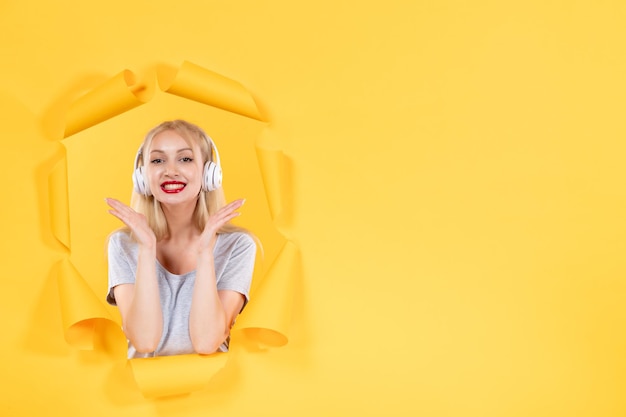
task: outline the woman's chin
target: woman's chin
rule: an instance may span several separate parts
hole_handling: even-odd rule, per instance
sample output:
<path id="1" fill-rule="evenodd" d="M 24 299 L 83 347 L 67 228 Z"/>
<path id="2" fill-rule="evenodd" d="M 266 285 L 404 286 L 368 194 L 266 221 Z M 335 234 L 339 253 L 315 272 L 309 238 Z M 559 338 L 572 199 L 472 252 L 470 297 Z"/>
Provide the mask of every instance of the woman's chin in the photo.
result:
<path id="1" fill-rule="evenodd" d="M 182 204 L 191 203 L 196 204 L 198 193 L 191 193 L 189 189 L 184 189 L 178 192 L 165 192 L 161 190 L 154 195 L 155 199 L 162 204 L 171 205 L 178 205 Z"/>

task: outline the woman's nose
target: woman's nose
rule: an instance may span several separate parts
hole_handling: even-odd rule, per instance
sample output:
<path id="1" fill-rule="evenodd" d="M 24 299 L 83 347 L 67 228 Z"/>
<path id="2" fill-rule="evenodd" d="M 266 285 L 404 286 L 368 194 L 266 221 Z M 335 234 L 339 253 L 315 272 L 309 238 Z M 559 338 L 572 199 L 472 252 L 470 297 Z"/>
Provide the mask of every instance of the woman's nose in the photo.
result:
<path id="1" fill-rule="evenodd" d="M 168 176 L 177 176 L 178 174 L 177 168 L 175 163 L 171 162 L 168 162 L 165 168 L 166 168 L 165 174 Z"/>

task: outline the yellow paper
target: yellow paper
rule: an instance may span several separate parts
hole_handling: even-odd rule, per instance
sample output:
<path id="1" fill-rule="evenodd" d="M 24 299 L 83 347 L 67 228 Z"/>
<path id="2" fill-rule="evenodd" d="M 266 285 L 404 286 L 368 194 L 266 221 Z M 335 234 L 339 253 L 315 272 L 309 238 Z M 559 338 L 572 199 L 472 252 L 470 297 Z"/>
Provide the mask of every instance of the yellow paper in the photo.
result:
<path id="1" fill-rule="evenodd" d="M 69 249 L 70 245 L 69 214 L 67 183 L 67 171 L 66 158 L 62 158 L 55 166 L 49 176 L 48 181 L 50 204 L 50 219 L 52 231 L 55 237 Z"/>
<path id="2" fill-rule="evenodd" d="M 135 85 L 135 77 L 132 72 L 125 70 L 116 76 L 86 94 L 74 102 L 69 108 L 66 120 L 65 137 L 69 136 L 87 128 L 138 106 L 144 102 L 139 98 L 141 94 L 146 88 L 144 85 Z"/>
<path id="3" fill-rule="evenodd" d="M 185 355 L 156 357 L 152 358 L 131 359 L 130 364 L 137 384 L 142 394 L 148 398 L 171 396 L 188 393 L 206 388 L 212 377 L 224 367 L 229 356 L 223 352 L 207 356 L 195 355 Z"/>
<path id="4" fill-rule="evenodd" d="M 263 181 L 272 217 L 275 221 L 284 212 L 284 205 L 283 200 L 285 192 L 287 189 L 286 158 L 281 149 L 271 149 L 257 146 L 257 154 L 263 177 Z"/>
<path id="5" fill-rule="evenodd" d="M 171 68 L 167 67 L 161 68 L 158 73 L 160 87 L 166 92 L 184 97 L 209 105 L 258 120 L 262 120 L 255 102 L 249 92 L 238 82 L 189 62 L 185 61 L 177 72 Z"/>
<path id="6" fill-rule="evenodd" d="M 269 346 L 282 346 L 288 342 L 289 328 L 291 323 L 295 283 L 298 276 L 298 252 L 296 246 L 288 240 L 279 255 L 264 278 L 258 290 L 253 295 L 255 300 L 247 307 L 247 311 L 238 324 L 238 329 L 244 329 L 247 336 Z"/>
<path id="7" fill-rule="evenodd" d="M 104 309 L 102 302 L 89 287 L 68 259 L 64 259 L 58 266 L 58 275 L 57 275 L 63 322 L 65 333 L 65 338 L 68 343 L 74 347 L 80 349 L 93 349 L 94 332 L 96 324 L 96 320 L 111 320 L 110 314 Z"/>
<path id="8" fill-rule="evenodd" d="M 226 417 L 324 415 L 462 417 L 620 417 L 626 416 L 626 307 L 626 262 L 625 78 L 626 11 L 624 1 L 525 1 L 463 0 L 364 2 L 317 1 L 314 6 L 292 1 L 112 1 L 102 2 L 3 1 L 0 15 L 3 113 L 2 149 L 6 184 L 1 199 L 3 287 L 8 292 L 0 306 L 2 318 L 2 416 Z M 77 351 L 65 342 L 54 266 L 69 250 L 51 234 L 47 186 L 49 173 L 57 158 L 68 102 L 127 67 L 138 75 L 159 60 L 177 66 L 186 59 L 240 81 L 254 96 L 293 168 L 293 189 L 287 210 L 296 212 L 287 234 L 302 254 L 302 289 L 292 306 L 294 317 L 285 348 L 248 352 L 244 334 L 234 334 L 229 363 L 202 392 L 149 402 L 115 370 L 123 365 L 93 351 Z M 176 117 L 190 114 L 183 98 L 158 91 L 152 101 L 70 136 L 68 173 L 71 262 L 100 301 L 107 288 L 103 241 L 118 224 L 106 217 L 105 195 L 129 199 L 132 158 L 144 129 L 159 121 L 167 107 Z M 258 180 L 247 169 L 249 141 L 232 140 L 224 125 L 240 126 L 237 115 L 213 129 L 215 112 L 195 113 L 223 148 L 228 197 L 239 198 L 244 178 Z M 260 220 L 269 216 L 266 198 L 254 191 L 237 221 L 260 235 L 266 249 L 254 282 L 261 283 L 285 241 Z M 103 165 L 110 160 L 108 171 L 94 175 L 88 164 Z M 92 178 L 92 189 L 78 180 L 76 170 Z M 243 148 L 246 163 L 241 164 L 236 147 Z M 127 144 L 107 134 L 123 133 Z M 117 309 L 104 305 L 117 321 Z"/>

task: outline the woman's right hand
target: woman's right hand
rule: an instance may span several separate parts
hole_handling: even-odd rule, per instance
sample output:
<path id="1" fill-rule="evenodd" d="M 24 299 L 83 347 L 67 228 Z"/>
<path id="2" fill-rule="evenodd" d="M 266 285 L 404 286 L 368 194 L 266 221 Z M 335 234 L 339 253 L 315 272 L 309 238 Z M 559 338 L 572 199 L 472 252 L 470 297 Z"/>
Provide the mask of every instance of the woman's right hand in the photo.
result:
<path id="1" fill-rule="evenodd" d="M 130 230 L 140 246 L 153 249 L 156 247 L 156 238 L 154 232 L 149 226 L 145 216 L 137 212 L 123 203 L 113 198 L 106 198 L 105 201 L 111 208 L 108 212 L 123 222 Z"/>

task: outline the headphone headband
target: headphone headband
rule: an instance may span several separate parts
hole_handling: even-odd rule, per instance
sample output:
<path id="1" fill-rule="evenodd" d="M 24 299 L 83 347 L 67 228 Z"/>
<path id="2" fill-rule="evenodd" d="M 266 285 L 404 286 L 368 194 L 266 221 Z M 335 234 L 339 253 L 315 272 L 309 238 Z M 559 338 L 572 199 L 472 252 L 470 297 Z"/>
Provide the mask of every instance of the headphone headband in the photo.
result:
<path id="1" fill-rule="evenodd" d="M 204 135 L 205 139 L 208 139 L 210 153 L 215 153 L 216 159 L 215 164 L 219 167 L 221 167 L 220 159 L 218 151 L 216 146 L 212 138 L 205 133 Z"/>

